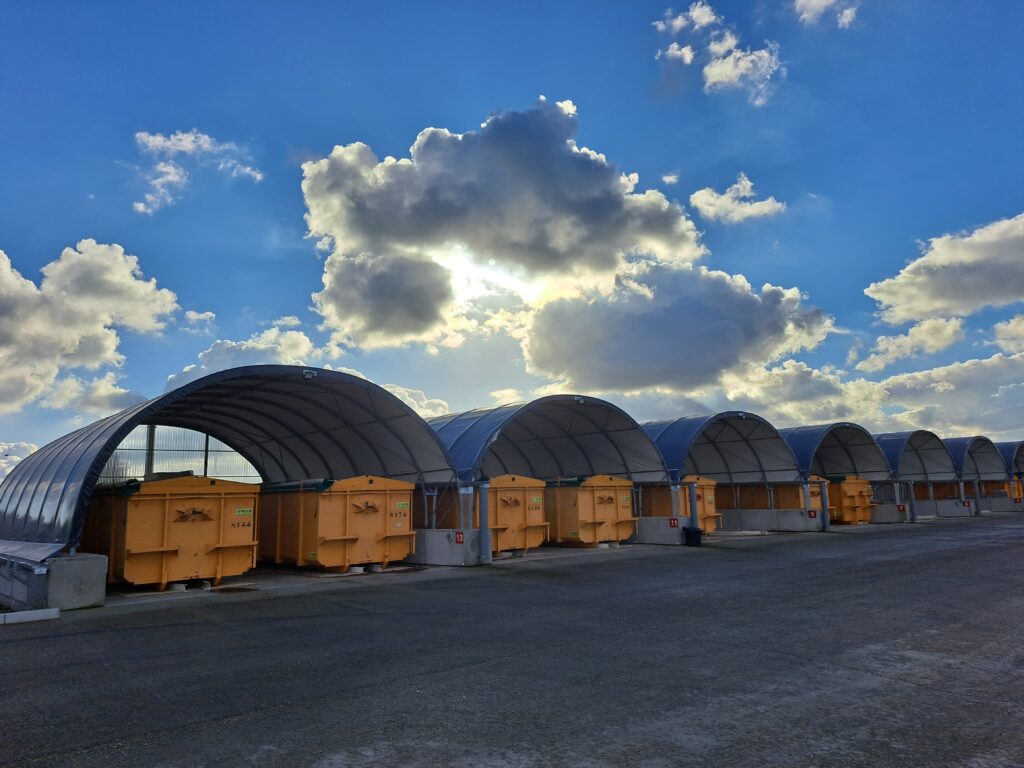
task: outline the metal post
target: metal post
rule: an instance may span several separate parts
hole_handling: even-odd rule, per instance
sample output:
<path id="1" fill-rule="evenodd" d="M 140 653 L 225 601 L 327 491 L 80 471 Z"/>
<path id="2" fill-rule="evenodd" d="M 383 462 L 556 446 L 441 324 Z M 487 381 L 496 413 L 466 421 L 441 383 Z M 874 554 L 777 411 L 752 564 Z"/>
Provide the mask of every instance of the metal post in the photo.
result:
<path id="1" fill-rule="evenodd" d="M 680 487 L 677 483 L 670 485 L 670 497 L 671 511 L 670 515 L 672 518 L 676 518 L 680 517 Z"/>
<path id="2" fill-rule="evenodd" d="M 459 506 L 459 528 L 465 530 L 473 528 L 473 505 L 475 489 L 471 484 L 459 486 L 458 490 Z"/>
<path id="3" fill-rule="evenodd" d="M 929 480 L 927 483 L 927 492 L 928 496 L 927 497 L 929 501 L 934 501 L 934 487 L 932 481 Z"/>
<path id="4" fill-rule="evenodd" d="M 981 489 L 981 482 L 979 478 L 974 481 L 974 489 L 975 507 L 972 513 L 976 516 L 980 516 L 982 500 Z"/>
<path id="5" fill-rule="evenodd" d="M 810 483 L 805 479 L 802 485 L 802 492 L 804 503 L 804 510 L 808 517 L 812 506 L 811 504 Z"/>
<path id="6" fill-rule="evenodd" d="M 911 523 L 916 522 L 917 518 L 916 513 L 916 502 L 914 486 L 914 481 L 908 481 L 907 484 L 908 506 L 909 516 L 908 518 Z"/>
<path id="7" fill-rule="evenodd" d="M 205 436 L 204 450 L 203 473 L 203 477 L 208 477 L 209 463 L 209 457 L 210 437 L 208 433 Z"/>
<path id="8" fill-rule="evenodd" d="M 156 429 L 156 425 L 147 425 L 144 471 L 144 480 L 148 480 L 153 476 L 154 472 L 155 433 Z"/>
<path id="9" fill-rule="evenodd" d="M 828 481 L 821 481 L 820 484 L 822 511 L 822 531 L 829 531 L 831 526 L 829 508 Z"/>
<path id="10" fill-rule="evenodd" d="M 700 529 L 700 520 L 697 502 L 697 487 L 696 483 L 693 483 L 688 486 L 689 493 L 690 513 L 690 527 L 694 529 Z"/>
<path id="11" fill-rule="evenodd" d="M 958 480 L 958 484 L 959 498 L 961 502 L 965 501 L 965 492 L 964 481 L 962 480 Z"/>
<path id="12" fill-rule="evenodd" d="M 477 487 L 479 508 L 478 557 L 480 564 L 489 564 L 493 562 L 491 532 L 489 524 L 488 494 L 489 488 L 489 481 L 481 481 Z"/>

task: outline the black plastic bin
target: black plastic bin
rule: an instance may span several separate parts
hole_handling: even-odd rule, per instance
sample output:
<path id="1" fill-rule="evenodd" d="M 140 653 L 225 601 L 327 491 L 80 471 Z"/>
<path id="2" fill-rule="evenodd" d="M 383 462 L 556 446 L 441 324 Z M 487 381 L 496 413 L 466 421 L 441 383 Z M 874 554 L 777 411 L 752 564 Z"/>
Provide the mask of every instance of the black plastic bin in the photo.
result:
<path id="1" fill-rule="evenodd" d="M 683 530 L 683 542 L 685 546 L 694 547 L 700 547 L 702 543 L 702 530 L 698 528 L 684 527 Z"/>

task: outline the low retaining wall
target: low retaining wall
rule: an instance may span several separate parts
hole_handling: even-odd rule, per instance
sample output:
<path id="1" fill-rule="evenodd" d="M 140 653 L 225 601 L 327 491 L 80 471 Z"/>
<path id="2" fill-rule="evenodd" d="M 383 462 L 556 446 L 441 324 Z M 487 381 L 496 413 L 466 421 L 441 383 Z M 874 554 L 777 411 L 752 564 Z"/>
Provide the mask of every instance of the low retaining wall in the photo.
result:
<path id="1" fill-rule="evenodd" d="M 437 529 L 418 529 L 416 533 L 416 552 L 406 558 L 407 562 L 432 565 L 467 566 L 479 565 L 478 530 Z"/>
<path id="2" fill-rule="evenodd" d="M 0 558 L 0 604 L 15 610 L 33 610 L 51 608 L 66 610 L 102 606 L 105 601 L 108 563 L 107 556 L 83 553 L 72 556 L 52 558 L 42 563 L 14 558 Z"/>
<path id="3" fill-rule="evenodd" d="M 822 530 L 822 520 L 819 513 L 814 510 L 792 509 L 748 509 L 720 510 L 722 516 L 719 521 L 719 528 L 723 530 L 757 530 L 803 532 L 818 531 Z"/>
<path id="4" fill-rule="evenodd" d="M 653 517 L 640 517 L 637 521 L 637 527 L 636 534 L 630 541 L 634 543 L 645 544 L 670 545 L 683 545 L 683 527 L 690 524 L 689 518 Z"/>
<path id="5" fill-rule="evenodd" d="M 891 503 L 877 505 L 872 507 L 872 518 L 871 522 L 874 524 L 905 523 L 909 521 L 909 516 L 906 505 Z"/>

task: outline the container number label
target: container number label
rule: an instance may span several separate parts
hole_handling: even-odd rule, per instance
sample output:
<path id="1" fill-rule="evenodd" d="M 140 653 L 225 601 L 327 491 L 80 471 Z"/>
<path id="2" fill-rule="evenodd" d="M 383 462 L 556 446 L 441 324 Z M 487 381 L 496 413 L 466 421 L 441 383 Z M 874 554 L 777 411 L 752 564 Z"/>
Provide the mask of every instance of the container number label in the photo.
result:
<path id="1" fill-rule="evenodd" d="M 621 497 L 622 504 L 626 504 L 630 503 L 631 499 L 631 495 L 625 495 Z"/>
<path id="2" fill-rule="evenodd" d="M 396 507 L 398 509 L 408 509 L 409 507 L 409 502 L 403 501 L 399 501 L 401 502 L 397 502 Z"/>
<path id="3" fill-rule="evenodd" d="M 254 513 L 252 508 L 238 508 L 234 511 L 236 516 L 250 516 Z"/>
<path id="4" fill-rule="evenodd" d="M 542 497 L 532 497 L 532 503 L 542 503 Z"/>

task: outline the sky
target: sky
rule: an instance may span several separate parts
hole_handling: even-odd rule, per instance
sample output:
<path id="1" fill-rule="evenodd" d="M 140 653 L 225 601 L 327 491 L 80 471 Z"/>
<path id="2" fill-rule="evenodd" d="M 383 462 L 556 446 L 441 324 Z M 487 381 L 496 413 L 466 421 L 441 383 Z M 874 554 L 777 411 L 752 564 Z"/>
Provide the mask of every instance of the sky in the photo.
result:
<path id="1" fill-rule="evenodd" d="M 856 420 L 875 432 L 925 428 L 945 436 L 985 434 L 997 439 L 1024 439 L 1024 5 L 1017 2 L 826 0 L 690 3 L 671 8 L 652 2 L 241 3 L 15 2 L 0 2 L 0 470 L 36 445 L 207 373 L 237 365 L 280 362 L 353 370 L 381 384 L 428 416 L 567 392 L 605 397 L 643 420 L 736 409 L 758 412 L 780 426 Z"/>

